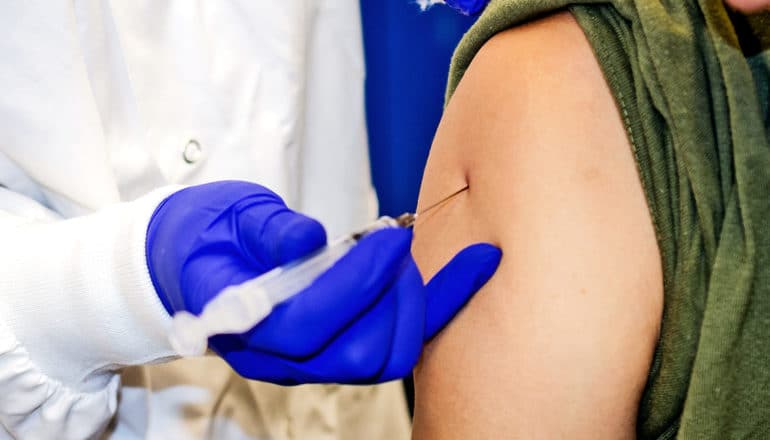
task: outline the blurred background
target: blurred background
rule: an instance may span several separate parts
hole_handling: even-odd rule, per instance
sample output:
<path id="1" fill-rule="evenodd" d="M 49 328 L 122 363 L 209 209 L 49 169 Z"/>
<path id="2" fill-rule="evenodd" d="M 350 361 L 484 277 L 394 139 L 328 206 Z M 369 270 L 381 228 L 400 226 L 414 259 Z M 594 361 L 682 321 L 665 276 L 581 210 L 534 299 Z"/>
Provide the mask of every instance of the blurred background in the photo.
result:
<path id="1" fill-rule="evenodd" d="M 367 69 L 367 113 L 373 181 L 379 198 L 381 215 L 395 216 L 415 209 L 423 171 L 433 137 L 441 116 L 449 64 L 454 49 L 462 36 L 473 22 L 473 18 L 466 17 L 443 5 L 435 6 L 423 12 L 413 0 L 361 0 L 361 8 Z M 413 383 L 408 379 L 405 384 L 411 412 L 413 408 Z"/>
<path id="2" fill-rule="evenodd" d="M 443 5 L 437 5 L 423 12 L 413 0 L 361 0 L 361 5 L 367 69 L 367 112 L 373 179 L 379 197 L 381 214 L 386 215 L 397 215 L 415 208 L 423 170 L 433 136 L 441 116 L 449 63 L 454 49 L 462 36 L 473 22 L 473 18 L 466 17 Z"/>

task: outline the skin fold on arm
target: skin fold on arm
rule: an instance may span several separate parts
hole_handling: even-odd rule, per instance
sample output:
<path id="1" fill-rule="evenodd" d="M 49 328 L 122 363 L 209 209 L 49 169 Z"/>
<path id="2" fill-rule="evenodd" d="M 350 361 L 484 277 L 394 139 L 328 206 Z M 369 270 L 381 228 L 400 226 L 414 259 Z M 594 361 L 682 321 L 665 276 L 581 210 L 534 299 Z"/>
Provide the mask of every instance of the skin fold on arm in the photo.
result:
<path id="1" fill-rule="evenodd" d="M 499 34 L 482 48 L 463 78 L 444 115 L 426 169 L 418 210 L 469 183 L 470 189 L 418 220 L 412 249 L 424 279 L 430 279 L 460 248 L 483 240 L 500 246 L 504 256 L 497 273 L 448 327 L 427 346 L 415 374 L 416 392 L 414 439 L 529 438 L 611 439 L 634 438 L 637 407 L 645 384 L 658 335 L 662 311 L 663 293 L 660 257 L 652 223 L 623 123 L 587 40 L 569 13 L 559 13 Z"/>

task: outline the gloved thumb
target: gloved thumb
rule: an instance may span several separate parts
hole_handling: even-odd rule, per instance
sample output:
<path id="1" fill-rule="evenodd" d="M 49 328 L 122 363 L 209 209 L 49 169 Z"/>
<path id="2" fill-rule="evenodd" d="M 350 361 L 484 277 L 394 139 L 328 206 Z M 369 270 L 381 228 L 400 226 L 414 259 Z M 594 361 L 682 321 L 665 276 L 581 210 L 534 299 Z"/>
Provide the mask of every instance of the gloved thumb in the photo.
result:
<path id="1" fill-rule="evenodd" d="M 318 249 L 326 244 L 327 237 L 324 227 L 316 220 L 284 207 L 278 209 L 266 216 L 264 212 L 260 212 L 265 206 L 254 206 L 242 211 L 238 217 L 238 230 L 241 243 L 248 253 L 261 263 L 269 267 L 282 265 L 304 256 Z"/>
<path id="2" fill-rule="evenodd" d="M 487 282 L 496 271 L 503 253 L 497 248 L 489 244 L 482 243 L 469 246 L 461 251 L 429 281 L 426 287 L 426 302 L 425 341 L 433 338 L 460 310 L 477 291 Z"/>

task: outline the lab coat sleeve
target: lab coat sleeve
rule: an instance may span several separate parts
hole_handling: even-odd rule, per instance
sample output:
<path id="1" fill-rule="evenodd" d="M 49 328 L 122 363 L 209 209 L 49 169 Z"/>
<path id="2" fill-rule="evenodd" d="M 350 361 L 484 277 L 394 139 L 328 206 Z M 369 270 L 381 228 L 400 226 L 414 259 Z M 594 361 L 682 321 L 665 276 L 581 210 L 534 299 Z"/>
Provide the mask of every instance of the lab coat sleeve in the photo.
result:
<path id="1" fill-rule="evenodd" d="M 117 204 L 90 215 L 66 220 L 47 220 L 43 208 L 17 194 L 0 188 L 0 349 L 0 422 L 8 433 L 18 438 L 89 438 L 103 429 L 116 411 L 119 377 L 116 372 L 123 366 L 150 363 L 176 357 L 166 338 L 170 318 L 155 294 L 148 272 L 145 255 L 145 236 L 148 222 L 157 205 L 176 189 L 168 186 L 132 202 Z M 17 208 L 28 206 L 24 215 L 8 210 L 9 206 Z"/>

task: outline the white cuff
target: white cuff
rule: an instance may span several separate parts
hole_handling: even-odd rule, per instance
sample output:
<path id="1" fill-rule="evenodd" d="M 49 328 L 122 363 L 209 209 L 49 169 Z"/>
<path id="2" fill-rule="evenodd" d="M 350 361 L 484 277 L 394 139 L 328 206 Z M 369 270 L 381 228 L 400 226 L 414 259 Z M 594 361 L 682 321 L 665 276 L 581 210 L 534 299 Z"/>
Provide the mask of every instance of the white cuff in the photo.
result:
<path id="1" fill-rule="evenodd" d="M 0 230 L 0 323 L 0 379 L 0 417 L 7 429 L 13 432 L 17 428 L 6 425 L 7 417 L 26 419 L 37 417 L 72 417 L 70 409 L 82 416 L 81 407 L 94 418 L 87 426 L 101 423 L 99 417 L 113 414 L 118 381 L 114 371 L 123 366 L 151 363 L 176 356 L 166 338 L 171 319 L 156 295 L 149 276 L 145 253 L 146 230 L 150 217 L 160 202 L 179 188 L 166 187 L 130 203 L 118 204 L 88 216 L 56 222 L 27 224 Z M 34 393 L 39 405 L 23 409 L 11 395 L 17 393 Z M 22 414 L 31 409 L 35 414 Z"/>
<path id="2" fill-rule="evenodd" d="M 0 322 L 0 423 L 14 438 L 25 439 L 81 439 L 90 438 L 103 430 L 116 411 L 117 403 L 117 391 L 120 384 L 119 376 L 112 377 L 105 387 L 93 392 L 77 392 L 59 382 L 44 375 L 31 361 L 26 351 L 13 336 L 9 329 Z"/>

